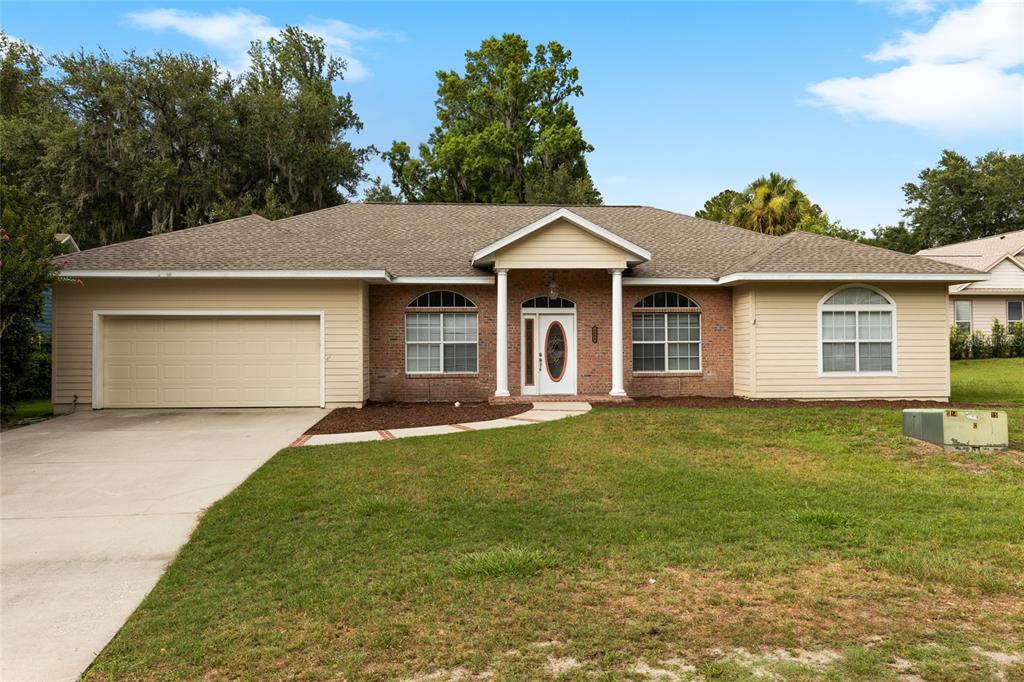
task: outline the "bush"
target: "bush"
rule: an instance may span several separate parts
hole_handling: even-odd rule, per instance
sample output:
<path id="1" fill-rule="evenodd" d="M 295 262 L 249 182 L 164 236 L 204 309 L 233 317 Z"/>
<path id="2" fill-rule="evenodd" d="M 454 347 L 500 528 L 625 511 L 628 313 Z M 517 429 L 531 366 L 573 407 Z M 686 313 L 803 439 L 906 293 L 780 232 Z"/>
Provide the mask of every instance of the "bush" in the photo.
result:
<path id="1" fill-rule="evenodd" d="M 1009 357 L 1010 353 L 1010 340 L 1005 326 L 1000 322 L 998 318 L 993 318 L 989 340 L 990 350 L 991 356 L 997 358 Z"/>
<path id="2" fill-rule="evenodd" d="M 956 324 L 951 325 L 949 342 L 950 344 L 950 359 L 955 360 L 968 358 L 970 339 L 970 335 Z"/>
<path id="3" fill-rule="evenodd" d="M 1024 357 L 1024 321 L 1011 323 L 1009 332 L 1011 355 L 1018 357 Z"/>
<path id="4" fill-rule="evenodd" d="M 970 336 L 970 357 L 974 359 L 982 359 L 991 357 L 991 347 L 987 337 L 981 330 L 975 330 Z"/>

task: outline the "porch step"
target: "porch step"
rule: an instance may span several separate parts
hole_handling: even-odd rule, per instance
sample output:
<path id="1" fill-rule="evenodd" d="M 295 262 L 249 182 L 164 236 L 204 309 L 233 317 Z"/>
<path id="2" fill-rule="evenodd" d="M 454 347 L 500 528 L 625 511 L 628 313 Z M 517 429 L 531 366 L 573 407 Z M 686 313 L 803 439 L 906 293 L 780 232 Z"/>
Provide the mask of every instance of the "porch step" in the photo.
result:
<path id="1" fill-rule="evenodd" d="M 504 397 L 490 396 L 487 401 L 491 404 L 530 403 L 538 404 L 542 403 L 546 404 L 589 403 L 627 403 L 633 400 L 627 396 L 613 396 L 606 394 L 596 395 L 551 395 L 547 396 L 521 395 Z"/>

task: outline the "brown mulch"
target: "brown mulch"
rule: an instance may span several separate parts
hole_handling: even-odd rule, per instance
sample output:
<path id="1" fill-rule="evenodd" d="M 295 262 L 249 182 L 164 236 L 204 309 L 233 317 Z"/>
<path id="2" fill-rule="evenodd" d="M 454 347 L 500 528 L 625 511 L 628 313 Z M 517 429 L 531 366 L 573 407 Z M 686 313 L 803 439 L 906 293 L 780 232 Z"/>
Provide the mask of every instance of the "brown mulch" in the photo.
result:
<path id="1" fill-rule="evenodd" d="M 450 424 L 490 420 L 520 414 L 532 408 L 529 403 L 494 404 L 484 403 L 464 403 L 458 408 L 452 403 L 378 403 L 370 402 L 361 408 L 336 408 L 306 431 L 307 435 L 361 432 L 365 431 Z"/>
<path id="2" fill-rule="evenodd" d="M 678 398 L 636 398 L 631 401 L 594 405 L 603 408 L 620 408 L 683 407 L 700 408 L 878 408 L 899 409 L 912 408 L 927 409 L 986 408 L 1010 406 L 997 403 L 976 404 L 905 400 L 849 400 L 807 401 L 787 399 L 763 399 L 753 400 L 736 397 L 726 398 L 698 397 L 680 397 Z"/>

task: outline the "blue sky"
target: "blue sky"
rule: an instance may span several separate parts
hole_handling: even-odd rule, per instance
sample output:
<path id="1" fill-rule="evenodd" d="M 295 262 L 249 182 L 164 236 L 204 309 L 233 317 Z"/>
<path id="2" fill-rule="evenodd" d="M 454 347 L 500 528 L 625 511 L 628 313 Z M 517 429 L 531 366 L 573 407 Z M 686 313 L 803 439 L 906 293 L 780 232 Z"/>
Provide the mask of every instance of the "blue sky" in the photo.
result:
<path id="1" fill-rule="evenodd" d="M 185 50 L 210 54 L 231 70 L 244 65 L 244 45 L 288 23 L 324 35 L 332 52 L 353 62 L 345 84 L 365 125 L 356 142 L 387 148 L 394 138 L 417 143 L 434 127 L 435 70 L 462 68 L 465 52 L 490 35 L 516 31 L 532 43 L 555 39 L 572 50 L 586 95 L 575 104 L 586 138 L 597 148 L 590 158 L 592 174 L 607 203 L 645 204 L 691 213 L 725 187 L 739 189 L 756 176 L 775 170 L 796 178 L 801 188 L 843 225 L 864 229 L 895 222 L 904 203 L 901 186 L 937 160 L 944 147 L 973 157 L 995 148 L 1019 154 L 1024 146 L 1024 5 L 998 2 L 935 4 L 927 0 L 856 2 L 590 4 L 219 2 L 185 3 L 156 1 L 144 3 L 4 3 L 0 20 L 5 31 L 48 52 L 88 49 Z M 375 162 L 370 172 L 388 177 L 383 164 Z"/>

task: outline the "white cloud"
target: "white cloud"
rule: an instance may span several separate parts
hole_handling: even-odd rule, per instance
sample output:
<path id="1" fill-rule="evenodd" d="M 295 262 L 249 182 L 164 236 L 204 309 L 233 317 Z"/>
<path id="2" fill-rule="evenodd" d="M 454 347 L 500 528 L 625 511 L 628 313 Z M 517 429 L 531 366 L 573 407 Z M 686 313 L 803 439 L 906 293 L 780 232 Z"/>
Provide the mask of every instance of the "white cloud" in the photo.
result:
<path id="1" fill-rule="evenodd" d="M 973 7 L 947 11 L 925 32 L 903 32 L 897 41 L 885 44 L 866 58 L 876 62 L 898 61 L 905 63 L 889 71 L 866 77 L 834 78 L 810 85 L 808 90 L 818 98 L 815 103 L 830 105 L 842 113 L 901 123 L 927 132 L 962 133 L 1024 132 L 1024 76 L 1018 70 L 1024 63 L 1024 3 L 984 0 Z"/>
<path id="2" fill-rule="evenodd" d="M 888 3 L 890 12 L 899 16 L 913 14 L 928 14 L 935 10 L 935 4 L 927 0 L 894 0 Z"/>
<path id="3" fill-rule="evenodd" d="M 273 25 L 268 18 L 245 9 L 205 14 L 164 8 L 126 14 L 126 18 L 133 26 L 152 31 L 175 31 L 192 38 L 223 55 L 226 69 L 236 73 L 245 69 L 248 63 L 247 51 L 252 40 L 265 40 L 278 34 L 282 27 Z M 333 55 L 343 58 L 347 63 L 346 79 L 357 80 L 366 78 L 371 74 L 363 63 L 351 54 L 359 49 L 359 42 L 387 37 L 388 34 L 372 29 L 367 29 L 335 19 L 309 21 L 299 27 L 321 37 Z"/>

